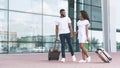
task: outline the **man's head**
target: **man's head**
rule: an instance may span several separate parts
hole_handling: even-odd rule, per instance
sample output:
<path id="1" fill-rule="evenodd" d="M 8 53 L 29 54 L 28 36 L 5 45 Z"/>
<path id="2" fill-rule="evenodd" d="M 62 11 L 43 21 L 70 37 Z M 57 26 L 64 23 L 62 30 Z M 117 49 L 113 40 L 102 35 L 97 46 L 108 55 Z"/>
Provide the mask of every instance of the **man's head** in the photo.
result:
<path id="1" fill-rule="evenodd" d="M 65 17 L 66 16 L 65 11 L 65 9 L 60 9 L 60 13 L 61 17 Z"/>

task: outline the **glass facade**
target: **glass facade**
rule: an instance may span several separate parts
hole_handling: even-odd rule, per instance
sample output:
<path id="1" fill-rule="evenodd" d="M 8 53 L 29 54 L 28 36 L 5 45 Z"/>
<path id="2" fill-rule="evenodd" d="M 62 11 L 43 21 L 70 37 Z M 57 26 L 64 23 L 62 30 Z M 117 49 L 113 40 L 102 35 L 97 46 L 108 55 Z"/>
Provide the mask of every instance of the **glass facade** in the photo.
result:
<path id="1" fill-rule="evenodd" d="M 27 12 L 38 13 L 42 13 L 42 0 L 9 0 L 9 9 L 11 10 L 20 11 Z"/>
<path id="2" fill-rule="evenodd" d="M 62 7 L 63 8 L 65 9 L 67 14 L 68 14 L 68 0 L 53 0 L 52 2 L 48 0 L 0 0 L 0 25 L 0 53 L 35 53 L 48 52 L 49 48 L 53 46 L 54 45 L 55 33 L 55 20 L 59 15 L 59 11 Z"/>
<path id="3" fill-rule="evenodd" d="M 99 47 L 103 47 L 103 38 L 102 19 L 101 4 L 101 0 L 74 0 L 74 3 L 73 0 L 51 0 L 53 1 L 47 0 L 0 0 L 0 25 L 0 53 L 38 53 L 48 52 L 49 48 L 54 46 L 55 34 L 55 21 L 59 16 L 59 11 L 62 7 L 63 8 L 66 10 L 66 14 L 71 17 L 73 28 L 77 27 L 76 26 L 76 23 L 78 20 L 79 19 L 78 14 L 80 10 L 84 10 L 88 12 L 90 19 L 90 24 L 91 24 L 89 28 L 89 38 L 90 42 L 84 46 L 86 47 L 88 51 L 94 51 Z M 79 51 L 80 51 L 79 45 L 77 41 L 77 38 L 74 38 L 73 43 L 74 51 L 78 52 Z M 120 49 L 120 45 L 119 47 L 120 40 L 119 42 L 120 34 L 118 29 L 117 31 L 117 47 L 119 51 Z M 66 46 L 66 51 L 69 51 L 68 46 Z M 119 30 L 119 27 L 118 28 Z M 75 32 L 75 29 L 74 30 Z"/>

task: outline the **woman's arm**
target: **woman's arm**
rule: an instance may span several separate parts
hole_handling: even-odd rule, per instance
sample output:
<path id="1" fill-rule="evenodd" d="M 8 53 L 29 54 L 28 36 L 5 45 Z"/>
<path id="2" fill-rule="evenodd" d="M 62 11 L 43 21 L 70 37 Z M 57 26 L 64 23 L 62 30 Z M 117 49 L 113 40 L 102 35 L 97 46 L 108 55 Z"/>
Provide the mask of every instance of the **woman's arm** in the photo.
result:
<path id="1" fill-rule="evenodd" d="M 87 42 L 88 40 L 88 23 L 86 26 L 86 32 Z"/>

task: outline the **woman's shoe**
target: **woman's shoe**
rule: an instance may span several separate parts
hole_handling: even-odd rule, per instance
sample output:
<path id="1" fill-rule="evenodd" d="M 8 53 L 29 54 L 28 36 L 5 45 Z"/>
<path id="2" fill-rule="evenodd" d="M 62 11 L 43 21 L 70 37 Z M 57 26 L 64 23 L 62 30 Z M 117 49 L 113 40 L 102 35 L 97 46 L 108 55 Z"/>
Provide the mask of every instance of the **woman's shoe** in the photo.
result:
<path id="1" fill-rule="evenodd" d="M 91 62 L 91 57 L 90 56 L 86 58 L 86 62 Z"/>
<path id="2" fill-rule="evenodd" d="M 86 63 L 86 60 L 80 60 L 79 63 Z"/>

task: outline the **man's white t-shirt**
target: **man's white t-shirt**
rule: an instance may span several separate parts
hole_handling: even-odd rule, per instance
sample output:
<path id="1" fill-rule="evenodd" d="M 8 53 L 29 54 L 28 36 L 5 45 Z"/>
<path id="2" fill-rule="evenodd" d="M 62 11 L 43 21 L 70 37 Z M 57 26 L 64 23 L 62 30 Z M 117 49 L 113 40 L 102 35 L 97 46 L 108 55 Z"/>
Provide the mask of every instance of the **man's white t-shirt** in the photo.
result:
<path id="1" fill-rule="evenodd" d="M 77 22 L 78 30 L 78 35 L 79 43 L 86 43 L 87 42 L 86 33 L 86 25 L 90 25 L 89 21 L 87 20 L 80 20 Z"/>
<path id="2" fill-rule="evenodd" d="M 56 21 L 56 25 L 58 25 L 59 30 L 59 34 L 63 34 L 70 33 L 69 27 L 68 24 L 72 22 L 71 21 L 69 17 L 65 17 L 61 18 L 59 17 Z"/>

